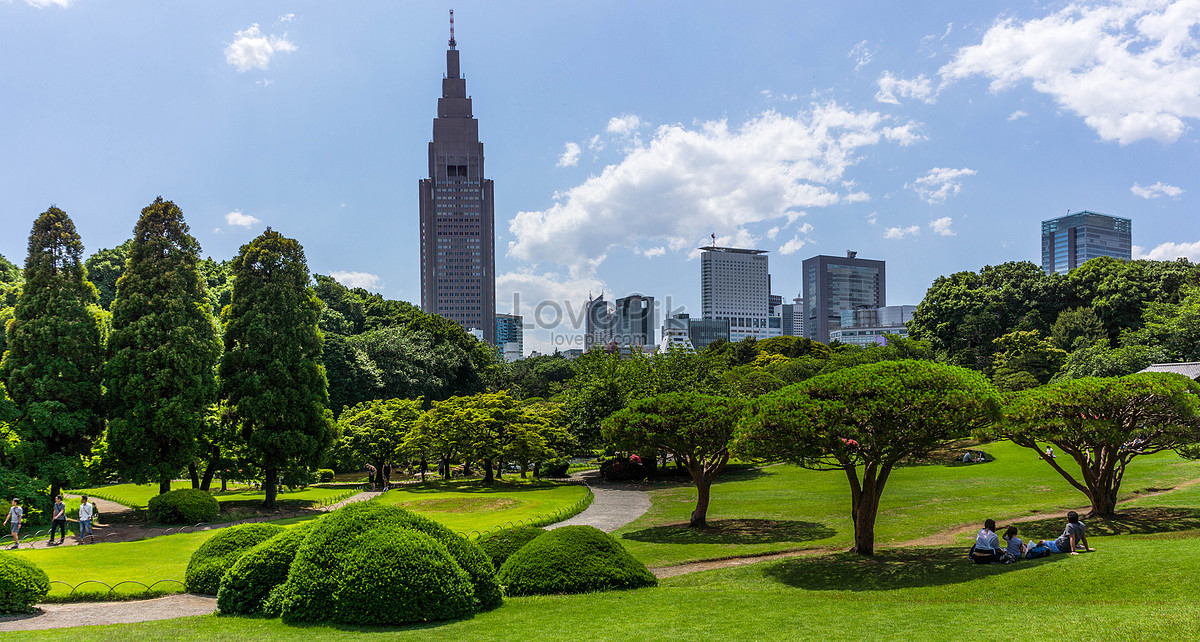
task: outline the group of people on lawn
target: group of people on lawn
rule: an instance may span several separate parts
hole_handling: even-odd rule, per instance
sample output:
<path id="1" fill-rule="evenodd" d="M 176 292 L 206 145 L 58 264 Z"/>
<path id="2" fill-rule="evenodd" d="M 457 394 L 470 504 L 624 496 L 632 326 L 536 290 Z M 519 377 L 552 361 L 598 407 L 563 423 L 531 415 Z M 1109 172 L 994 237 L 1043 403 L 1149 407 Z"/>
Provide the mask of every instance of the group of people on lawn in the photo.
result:
<path id="1" fill-rule="evenodd" d="M 984 527 L 978 532 L 976 542 L 969 555 L 970 559 L 977 563 L 1010 563 L 1025 559 L 1031 559 L 1053 554 L 1065 554 L 1078 555 L 1077 549 L 1081 544 L 1085 552 L 1092 551 L 1087 541 L 1085 524 L 1079 520 L 1078 512 L 1070 511 L 1067 515 L 1067 523 L 1063 533 L 1056 540 L 1032 540 L 1024 543 L 1018 536 L 1018 527 L 1009 525 L 1004 534 L 1005 546 L 1001 547 L 999 537 L 996 532 L 996 522 L 992 519 L 985 520 Z"/>
<path id="2" fill-rule="evenodd" d="M 65 543 L 67 530 L 66 506 L 62 496 L 57 494 L 52 511 L 52 523 L 48 545 L 56 545 L 55 538 L 56 533 L 62 533 L 57 545 Z M 79 529 L 79 543 L 85 544 L 84 537 L 93 535 L 92 524 L 96 511 L 95 506 L 86 495 L 82 495 L 78 513 Z M 20 504 L 20 498 L 13 498 L 4 524 L 9 526 L 13 542 L 9 549 L 15 549 L 19 548 L 21 522 L 24 515 L 24 511 Z"/>

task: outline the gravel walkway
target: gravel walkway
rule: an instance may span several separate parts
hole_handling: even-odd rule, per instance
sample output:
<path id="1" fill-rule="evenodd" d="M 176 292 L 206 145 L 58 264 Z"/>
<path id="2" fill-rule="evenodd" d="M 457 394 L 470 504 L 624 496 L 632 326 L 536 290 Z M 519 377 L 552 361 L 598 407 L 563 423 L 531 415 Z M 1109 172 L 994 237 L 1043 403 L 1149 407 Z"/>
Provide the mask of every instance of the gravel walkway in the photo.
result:
<path id="1" fill-rule="evenodd" d="M 627 484 L 612 484 L 601 480 L 596 470 L 573 474 L 572 478 L 586 484 L 594 494 L 593 502 L 584 511 L 569 519 L 545 527 L 551 529 L 572 525 L 584 525 L 593 526 L 605 532 L 611 532 L 635 520 L 649 510 L 651 503 L 647 492 L 639 486 Z"/>
<path id="2" fill-rule="evenodd" d="M 189 594 L 182 594 L 141 601 L 95 602 L 60 604 L 49 603 L 40 605 L 41 612 L 32 615 L 10 616 L 0 618 L 0 632 L 23 631 L 139 622 L 170 619 L 189 616 L 211 614 L 216 611 L 216 598 Z"/>

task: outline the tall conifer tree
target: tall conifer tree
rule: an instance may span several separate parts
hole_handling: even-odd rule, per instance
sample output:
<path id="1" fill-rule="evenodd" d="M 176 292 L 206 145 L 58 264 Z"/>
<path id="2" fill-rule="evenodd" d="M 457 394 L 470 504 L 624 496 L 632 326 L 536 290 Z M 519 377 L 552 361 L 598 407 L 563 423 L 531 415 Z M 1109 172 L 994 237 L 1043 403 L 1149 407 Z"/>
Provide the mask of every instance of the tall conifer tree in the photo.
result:
<path id="1" fill-rule="evenodd" d="M 206 284 L 197 271 L 200 249 L 176 205 L 160 197 L 142 211 L 129 248 L 129 257 L 112 303 L 112 330 L 109 340 L 109 359 L 105 367 L 106 402 L 109 415 L 108 444 L 123 478 L 137 483 L 158 482 L 161 494 L 170 491 L 171 478 L 192 461 L 217 395 L 216 369 L 222 349 L 211 310 Z"/>
<path id="2" fill-rule="evenodd" d="M 58 494 L 63 485 L 76 478 L 81 470 L 81 456 L 90 452 L 91 440 L 101 433 L 101 371 L 104 353 L 104 313 L 97 305 L 97 289 L 88 281 L 82 256 L 83 245 L 72 221 L 60 208 L 52 207 L 36 219 L 29 238 L 23 288 L 7 328 L 7 350 L 0 365 L 0 374 L 20 412 L 16 427 L 23 441 L 24 456 L 39 476 L 51 483 L 51 495 Z"/>
<path id="3" fill-rule="evenodd" d="M 296 465 L 315 465 L 333 437 L 332 415 L 327 409 L 328 396 L 325 372 L 320 362 L 323 341 L 318 327 L 321 305 L 309 285 L 308 269 L 301 244 L 268 228 L 261 236 L 243 247 L 233 264 L 234 284 L 231 304 L 222 311 L 225 352 L 220 365 L 221 393 L 234 409 L 249 454 L 264 470 L 265 507 L 274 508 L 280 471 Z"/>

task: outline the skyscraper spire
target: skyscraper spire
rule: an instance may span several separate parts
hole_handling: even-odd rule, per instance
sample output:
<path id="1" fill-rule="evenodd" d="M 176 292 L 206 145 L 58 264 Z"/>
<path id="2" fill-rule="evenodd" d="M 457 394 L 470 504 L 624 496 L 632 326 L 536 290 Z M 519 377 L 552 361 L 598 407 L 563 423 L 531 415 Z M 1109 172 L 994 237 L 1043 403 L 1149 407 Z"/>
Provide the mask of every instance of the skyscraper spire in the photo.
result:
<path id="1" fill-rule="evenodd" d="M 456 41 L 454 35 L 454 10 L 450 8 L 449 12 L 450 26 L 450 36 L 448 45 L 451 50 L 456 49 Z"/>

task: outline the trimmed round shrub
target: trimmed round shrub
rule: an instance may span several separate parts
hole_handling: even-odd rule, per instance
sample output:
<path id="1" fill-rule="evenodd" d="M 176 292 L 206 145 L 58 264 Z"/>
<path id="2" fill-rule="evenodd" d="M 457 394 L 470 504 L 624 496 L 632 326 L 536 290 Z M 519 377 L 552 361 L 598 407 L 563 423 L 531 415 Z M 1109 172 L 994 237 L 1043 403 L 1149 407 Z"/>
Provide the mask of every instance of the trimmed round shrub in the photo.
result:
<path id="1" fill-rule="evenodd" d="M 233 566 L 246 551 L 284 531 L 284 527 L 274 524 L 256 523 L 234 526 L 222 529 L 200 546 L 192 555 L 185 574 L 185 588 L 189 593 L 217 594 L 221 580 L 226 571 Z"/>
<path id="2" fill-rule="evenodd" d="M 304 622 L 329 621 L 348 623 L 371 621 L 394 623 L 453 618 L 498 604 L 501 598 L 493 567 L 480 547 L 454 534 L 444 527 L 401 508 L 373 502 L 360 502 L 335 511 L 323 519 L 318 527 L 312 528 L 297 552 L 284 585 L 270 593 L 264 604 L 264 612 L 270 614 L 277 610 L 286 620 Z M 429 583 L 445 581 L 448 587 L 456 586 L 454 568 L 467 579 L 468 609 L 462 612 L 455 597 L 457 591 Z M 447 605 L 430 611 L 422 604 L 434 604 L 419 595 L 405 596 L 387 595 L 398 592 L 403 585 L 420 594 L 429 590 Z M 424 542 L 433 541 L 435 551 L 443 551 L 451 564 L 447 568 Z M 400 573 L 423 577 L 420 582 L 396 579 Z M 411 554 L 401 548 L 414 542 L 422 543 Z M 413 559 L 430 565 L 426 572 L 413 565 Z M 383 614 L 382 609 L 401 608 L 396 614 Z M 375 620 L 360 620 L 358 613 L 366 613 Z M 365 550 L 383 558 L 363 557 Z M 419 534 L 425 539 L 409 537 Z"/>
<path id="3" fill-rule="evenodd" d="M 523 546 L 547 531 L 546 529 L 538 527 L 518 527 L 493 533 L 481 539 L 479 543 L 484 552 L 491 558 L 493 566 L 498 570 L 509 557 Z"/>
<path id="4" fill-rule="evenodd" d="M 499 570 L 498 579 L 506 588 L 507 595 L 566 594 L 632 589 L 658 585 L 657 581 L 644 564 L 631 556 L 615 538 L 591 526 L 567 526 L 544 533 L 512 554 Z"/>
<path id="5" fill-rule="evenodd" d="M 0 615 L 32 612 L 35 604 L 45 597 L 49 590 L 49 580 L 47 574 L 35 564 L 21 557 L 7 553 L 0 553 Z"/>
<path id="6" fill-rule="evenodd" d="M 218 594 L 218 607 L 223 614 L 249 614 L 261 611 L 265 600 L 270 591 L 284 582 L 299 547 L 315 521 L 282 532 L 250 548 L 225 572 L 220 581 Z"/>
<path id="7" fill-rule="evenodd" d="M 208 492 L 197 489 L 177 489 L 151 498 L 148 503 L 148 513 L 151 521 L 168 524 L 195 524 L 214 521 L 220 512 L 217 500 Z"/>
<path id="8" fill-rule="evenodd" d="M 335 471 L 331 469 L 318 469 L 318 479 L 320 483 L 324 483 L 333 482 L 335 475 Z"/>

